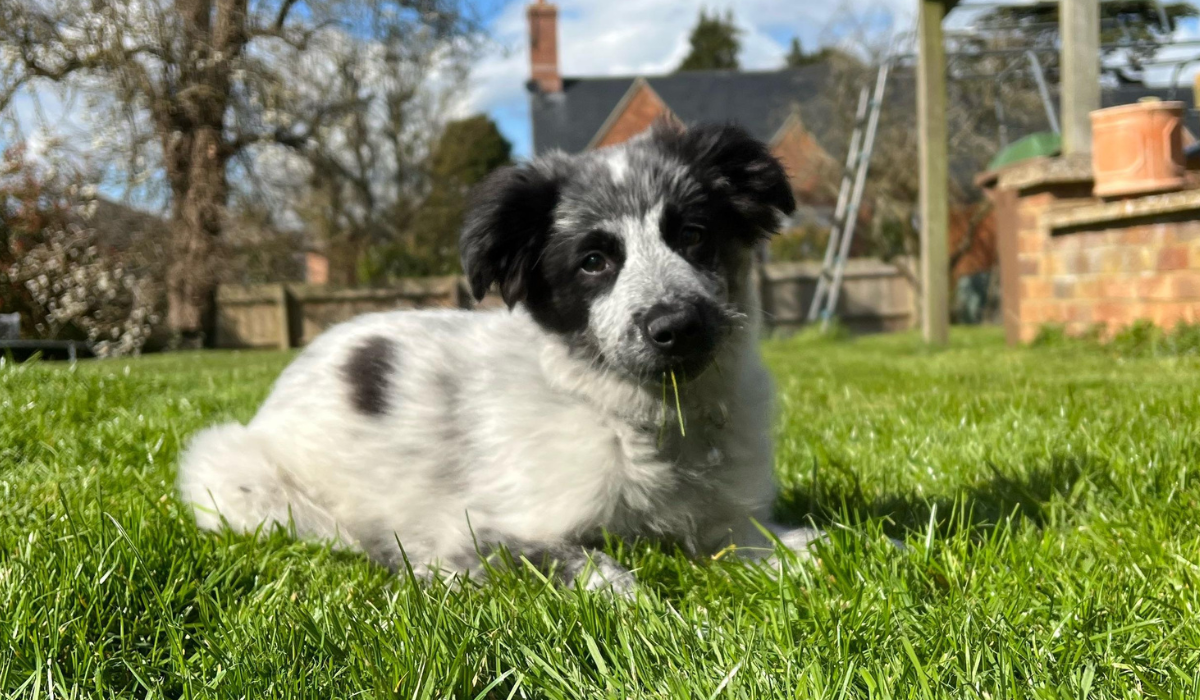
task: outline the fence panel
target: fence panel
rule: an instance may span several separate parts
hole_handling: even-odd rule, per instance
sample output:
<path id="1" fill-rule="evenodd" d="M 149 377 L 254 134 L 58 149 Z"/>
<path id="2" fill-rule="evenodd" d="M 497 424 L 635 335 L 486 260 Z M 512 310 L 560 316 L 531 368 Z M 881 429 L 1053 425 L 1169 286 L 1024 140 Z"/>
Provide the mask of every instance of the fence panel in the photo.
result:
<path id="1" fill-rule="evenodd" d="M 260 285 L 220 285 L 216 297 L 217 332 L 216 345 L 223 348 L 288 348 L 290 343 L 285 284 L 264 284 Z"/>
<path id="2" fill-rule="evenodd" d="M 838 320 L 854 332 L 890 332 L 914 328 L 917 321 L 917 295 L 913 261 L 906 257 L 887 262 L 869 258 L 857 258 L 847 261 L 837 307 Z M 820 272 L 820 262 L 780 262 L 765 265 L 760 275 L 765 326 L 773 332 L 784 333 L 793 332 L 805 324 Z"/>
<path id="3" fill-rule="evenodd" d="M 369 289 L 340 289 L 331 287 L 295 285 L 288 288 L 290 335 L 292 346 L 305 346 L 328 327 L 362 314 L 398 309 L 425 308 L 460 308 L 457 276 L 405 279 L 390 287 Z"/>
<path id="4" fill-rule="evenodd" d="M 464 278 L 451 276 L 401 280 L 388 288 L 347 289 L 312 285 L 271 284 L 250 286 L 222 285 L 217 294 L 218 348 L 262 348 L 299 347 L 307 344 L 328 327 L 365 313 L 410 308 L 503 308 L 503 302 L 491 296 L 475 304 Z M 837 311 L 843 323 L 856 332 L 902 331 L 916 325 L 917 294 L 911 259 L 903 259 L 887 262 L 871 259 L 852 259 L 847 265 Z M 766 326 L 771 332 L 788 333 L 803 326 L 819 272 L 819 263 L 770 263 L 759 272 Z"/>

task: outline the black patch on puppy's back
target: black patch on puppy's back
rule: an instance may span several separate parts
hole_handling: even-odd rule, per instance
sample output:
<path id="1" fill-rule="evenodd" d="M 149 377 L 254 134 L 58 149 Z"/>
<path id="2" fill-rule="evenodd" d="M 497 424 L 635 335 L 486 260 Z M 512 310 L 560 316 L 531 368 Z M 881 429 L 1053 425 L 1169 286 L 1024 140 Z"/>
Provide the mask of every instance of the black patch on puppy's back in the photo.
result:
<path id="1" fill-rule="evenodd" d="M 391 386 L 391 376 L 395 369 L 396 361 L 395 343 L 384 336 L 373 336 L 368 338 L 352 350 L 342 369 L 343 377 L 350 389 L 351 402 L 356 410 L 368 416 L 380 416 L 388 411 L 388 396 Z"/>

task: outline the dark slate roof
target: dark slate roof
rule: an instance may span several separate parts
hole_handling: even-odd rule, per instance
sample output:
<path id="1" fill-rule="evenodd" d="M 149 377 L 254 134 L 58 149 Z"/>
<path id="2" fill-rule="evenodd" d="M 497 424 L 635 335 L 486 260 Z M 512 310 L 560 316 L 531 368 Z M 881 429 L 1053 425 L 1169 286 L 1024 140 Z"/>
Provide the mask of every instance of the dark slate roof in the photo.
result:
<path id="1" fill-rule="evenodd" d="M 675 115 L 686 123 L 705 122 L 736 122 L 762 141 L 770 140 L 794 110 L 799 109 L 802 121 L 810 131 L 819 131 L 827 118 L 816 106 L 816 98 L 829 71 L 823 64 L 795 69 L 754 72 L 717 71 L 692 71 L 644 78 Z M 637 77 L 565 78 L 562 93 L 547 94 L 531 93 L 534 154 L 557 148 L 571 153 L 584 150 L 634 83 Z"/>

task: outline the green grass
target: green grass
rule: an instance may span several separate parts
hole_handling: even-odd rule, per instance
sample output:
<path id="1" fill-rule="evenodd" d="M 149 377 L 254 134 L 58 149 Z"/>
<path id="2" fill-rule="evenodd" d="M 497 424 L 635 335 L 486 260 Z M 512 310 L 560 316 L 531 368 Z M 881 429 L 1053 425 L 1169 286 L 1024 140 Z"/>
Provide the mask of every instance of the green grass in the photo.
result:
<path id="1" fill-rule="evenodd" d="M 645 544 L 611 546 L 614 556 L 637 570 L 648 595 L 636 605 L 550 586 L 529 571 L 503 575 L 480 589 L 414 585 L 354 556 L 274 536 L 264 539 L 196 533 L 172 495 L 173 461 L 185 436 L 216 419 L 248 419 L 288 357 L 277 354 L 186 355 L 66 366 L 47 363 L 0 367 L 0 692 L 35 697 L 680 697 L 1048 698 L 1142 696 L 1196 699 L 1200 688 L 1200 358 L 1122 357 L 1080 343 L 1011 351 L 992 330 L 957 333 L 949 351 L 927 352 L 912 335 L 832 342 L 807 336 L 765 345 L 781 392 L 778 467 L 784 488 L 780 514 L 799 522 L 810 517 L 834 533 L 813 566 L 796 566 L 780 579 L 726 560 L 697 562 Z M 903 551 L 887 546 L 885 534 L 907 541 Z"/>

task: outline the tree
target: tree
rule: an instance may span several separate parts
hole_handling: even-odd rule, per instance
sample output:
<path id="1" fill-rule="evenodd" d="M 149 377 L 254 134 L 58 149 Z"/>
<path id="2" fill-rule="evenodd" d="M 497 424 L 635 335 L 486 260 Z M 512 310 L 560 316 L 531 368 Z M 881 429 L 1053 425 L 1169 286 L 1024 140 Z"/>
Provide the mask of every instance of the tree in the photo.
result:
<path id="1" fill-rule="evenodd" d="M 409 39 L 431 36 L 448 43 L 471 29 L 457 0 L 92 0 L 84 13 L 76 0 L 10 0 L 0 5 L 0 110 L 6 108 L 23 89 L 40 82 L 63 83 L 76 80 L 109 92 L 129 134 L 130 152 L 151 152 L 160 166 L 169 194 L 172 261 L 167 272 L 168 325 L 184 343 L 198 344 L 211 327 L 211 304 L 219 263 L 216 248 L 230 191 L 230 163 L 253 147 L 272 144 L 303 150 L 328 118 L 361 108 L 363 96 L 309 91 L 309 98 L 294 99 L 294 72 L 307 61 L 319 59 L 316 49 L 342 42 L 366 42 L 385 53 L 393 50 L 402 57 Z M 286 114 L 277 109 L 284 104 L 295 111 Z"/>
<path id="2" fill-rule="evenodd" d="M 785 57 L 785 68 L 796 68 L 825 62 L 835 58 L 844 58 L 838 48 L 824 47 L 813 53 L 805 53 L 798 37 L 792 38 L 789 51 Z"/>
<path id="3" fill-rule="evenodd" d="M 741 30 L 736 27 L 731 10 L 722 17 L 718 14 L 709 15 L 703 8 L 689 38 L 691 48 L 689 54 L 679 66 L 677 71 L 708 70 L 737 70 L 739 66 L 740 40 Z"/>
<path id="4" fill-rule="evenodd" d="M 41 232 L 54 225 L 65 224 L 70 213 L 70 203 L 46 180 L 44 172 L 40 173 L 28 163 L 24 146 L 17 145 L 5 149 L 0 160 L 0 308 L 7 312 L 20 312 L 27 331 L 33 330 L 34 318 L 32 312 L 37 306 L 30 290 L 9 277 L 8 270 L 22 258 L 25 252 L 41 243 Z"/>
<path id="5" fill-rule="evenodd" d="M 789 68 L 795 68 L 806 65 L 810 62 L 808 55 L 804 53 L 800 41 L 798 37 L 794 37 L 791 41 L 789 53 L 785 56 L 785 66 Z"/>
<path id="6" fill-rule="evenodd" d="M 452 274 L 459 270 L 457 240 L 465 209 L 468 190 L 494 169 L 510 163 L 511 145 L 488 116 L 477 115 L 448 124 L 436 146 L 429 161 L 430 190 L 415 213 L 409 232 L 400 245 L 393 247 L 390 256 L 389 272 L 395 276 Z"/>
<path id="7" fill-rule="evenodd" d="M 330 282 L 344 286 L 381 281 L 390 273 L 384 251 L 396 250 L 408 239 L 414 213 L 430 189 L 428 162 L 436 140 L 445 128 L 445 115 L 453 111 L 453 102 L 465 83 L 469 46 L 447 41 L 429 32 L 408 37 L 403 44 L 382 52 L 377 46 L 360 42 L 332 42 L 319 50 L 321 59 L 297 66 L 297 87 L 279 100 L 276 109 L 284 115 L 306 113 L 305 105 L 316 100 L 357 105 L 353 108 L 319 116 L 305 144 L 293 150 L 272 152 L 250 160 L 251 182 L 264 183 L 254 197 L 275 201 L 276 218 L 288 229 L 288 220 L 302 222 L 309 242 L 324 248 L 330 259 Z"/>

